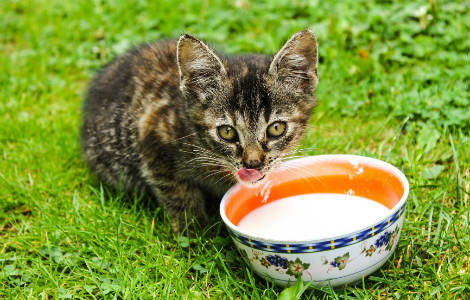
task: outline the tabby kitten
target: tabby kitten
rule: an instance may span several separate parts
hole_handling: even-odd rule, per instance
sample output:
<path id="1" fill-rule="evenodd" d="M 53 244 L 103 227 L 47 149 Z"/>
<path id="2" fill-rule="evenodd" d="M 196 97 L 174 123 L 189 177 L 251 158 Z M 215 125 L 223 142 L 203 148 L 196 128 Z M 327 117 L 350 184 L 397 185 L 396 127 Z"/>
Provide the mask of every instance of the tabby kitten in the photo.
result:
<path id="1" fill-rule="evenodd" d="M 239 56 L 226 56 L 218 54 L 197 38 L 184 34 L 176 41 L 161 41 L 139 47 L 117 58 L 105 66 L 91 83 L 84 107 L 84 122 L 81 133 L 84 158 L 101 180 L 115 187 L 130 191 L 137 190 L 149 193 L 161 203 L 172 220 L 174 229 L 179 230 L 190 220 L 196 219 L 203 224 L 207 223 L 206 199 L 217 200 L 232 185 L 238 181 L 248 185 L 260 183 L 269 172 L 279 164 L 285 154 L 291 150 L 303 133 L 315 103 L 314 92 L 318 82 L 317 64 L 318 58 L 316 37 L 307 29 L 293 35 L 275 56 L 269 57 L 254 54 Z"/>

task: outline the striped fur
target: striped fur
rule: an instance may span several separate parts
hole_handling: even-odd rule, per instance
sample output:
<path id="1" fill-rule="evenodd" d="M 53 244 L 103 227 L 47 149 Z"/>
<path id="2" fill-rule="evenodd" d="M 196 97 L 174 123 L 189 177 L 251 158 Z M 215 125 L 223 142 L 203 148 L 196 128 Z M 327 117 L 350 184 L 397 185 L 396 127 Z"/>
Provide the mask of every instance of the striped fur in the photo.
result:
<path id="1" fill-rule="evenodd" d="M 237 170 L 241 168 L 258 168 L 264 175 L 274 168 L 285 154 L 290 151 L 302 135 L 315 103 L 314 92 L 318 81 L 317 64 L 317 44 L 314 35 L 308 29 L 294 35 L 274 57 L 253 54 L 238 56 L 227 56 L 217 53 L 201 41 L 189 35 L 182 35 L 179 40 L 160 41 L 138 47 L 114 60 L 104 67 L 91 83 L 84 107 L 84 119 L 81 134 L 84 159 L 101 180 L 115 187 L 130 191 L 137 189 L 158 200 L 172 219 L 176 231 L 194 217 L 201 223 L 206 223 L 209 217 L 206 208 L 206 201 L 216 201 L 237 179 Z M 235 143 L 227 143 L 217 135 L 217 126 L 230 125 L 238 131 L 239 141 Z M 276 121 L 287 122 L 287 131 L 282 137 L 274 139 L 267 137 L 266 127 Z"/>

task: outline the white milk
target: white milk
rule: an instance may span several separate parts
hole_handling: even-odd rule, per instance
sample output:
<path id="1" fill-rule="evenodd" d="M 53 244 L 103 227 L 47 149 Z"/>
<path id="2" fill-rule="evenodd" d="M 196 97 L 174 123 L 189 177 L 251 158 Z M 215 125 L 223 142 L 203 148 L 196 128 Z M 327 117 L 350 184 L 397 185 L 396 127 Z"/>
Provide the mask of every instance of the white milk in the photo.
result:
<path id="1" fill-rule="evenodd" d="M 326 238 L 350 233 L 372 225 L 380 221 L 388 215 L 390 211 L 387 207 L 375 201 L 361 197 L 342 194 L 317 193 L 301 195 L 280 199 L 264 205 L 247 214 L 237 226 L 244 231 L 263 238 L 281 240 L 310 240 Z"/>

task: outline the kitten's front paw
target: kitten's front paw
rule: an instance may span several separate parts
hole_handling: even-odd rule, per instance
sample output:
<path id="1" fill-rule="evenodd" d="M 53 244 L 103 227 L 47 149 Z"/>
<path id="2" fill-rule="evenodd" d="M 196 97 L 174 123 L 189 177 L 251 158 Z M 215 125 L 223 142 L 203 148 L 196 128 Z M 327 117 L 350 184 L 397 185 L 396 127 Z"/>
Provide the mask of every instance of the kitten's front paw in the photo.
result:
<path id="1" fill-rule="evenodd" d="M 155 193 L 159 202 L 162 204 L 171 221 L 172 229 L 177 233 L 181 233 L 186 229 L 191 229 L 204 227 L 209 221 L 209 217 L 206 209 L 205 196 L 202 191 L 194 187 L 194 185 L 172 178 L 165 184 L 165 190 L 160 189 L 157 185 L 155 188 Z"/>
<path id="2" fill-rule="evenodd" d="M 170 213 L 169 211 L 169 216 L 171 220 L 172 228 L 175 233 L 181 233 L 185 231 L 192 233 L 198 228 L 204 228 L 209 222 L 209 218 L 206 212 L 202 213 L 202 212 L 196 215 L 187 211 L 183 212 L 176 212 Z"/>

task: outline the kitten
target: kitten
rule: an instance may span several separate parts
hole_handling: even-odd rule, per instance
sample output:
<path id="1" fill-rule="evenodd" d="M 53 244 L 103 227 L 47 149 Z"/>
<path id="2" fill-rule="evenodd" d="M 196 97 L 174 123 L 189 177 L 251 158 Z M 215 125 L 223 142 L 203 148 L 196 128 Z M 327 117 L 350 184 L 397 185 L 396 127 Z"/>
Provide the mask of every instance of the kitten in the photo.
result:
<path id="1" fill-rule="evenodd" d="M 105 66 L 91 83 L 84 107 L 84 117 L 81 135 L 84 159 L 101 180 L 115 187 L 130 191 L 136 190 L 149 193 L 161 203 L 172 220 L 174 230 L 180 229 L 195 217 L 200 224 L 207 224 L 206 199 L 219 200 L 222 194 L 237 181 L 247 184 L 259 184 L 269 172 L 279 164 L 285 154 L 289 152 L 301 138 L 315 103 L 314 92 L 318 82 L 317 65 L 318 61 L 317 42 L 313 33 L 307 29 L 293 35 L 274 57 L 253 54 L 241 56 L 226 56 L 218 54 L 197 38 L 184 34 L 176 41 L 161 41 L 139 47 L 117 58 Z"/>

